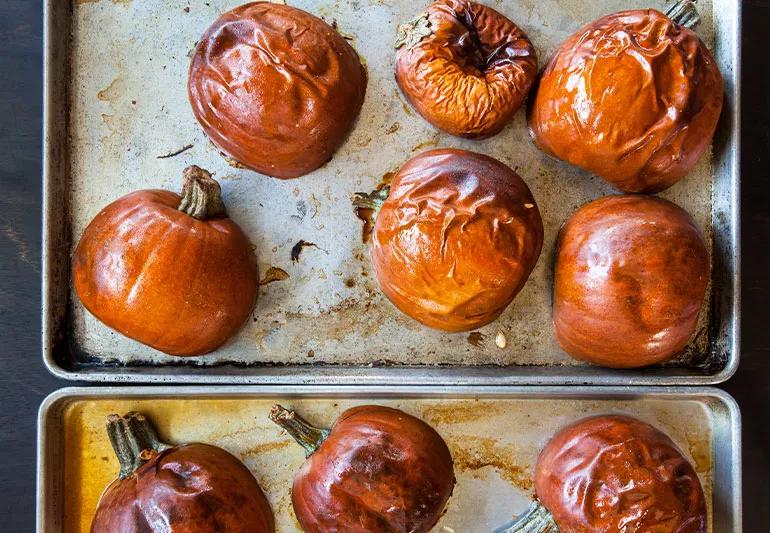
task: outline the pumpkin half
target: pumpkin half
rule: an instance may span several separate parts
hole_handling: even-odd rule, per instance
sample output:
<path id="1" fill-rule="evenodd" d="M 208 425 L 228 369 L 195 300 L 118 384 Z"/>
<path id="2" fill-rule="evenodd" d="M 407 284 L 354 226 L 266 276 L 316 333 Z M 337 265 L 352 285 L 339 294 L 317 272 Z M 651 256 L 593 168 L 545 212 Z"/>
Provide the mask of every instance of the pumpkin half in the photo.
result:
<path id="1" fill-rule="evenodd" d="M 535 484 L 536 498 L 525 512 L 519 515 L 513 522 L 495 530 L 496 533 L 582 533 L 605 532 L 706 533 L 707 529 L 707 511 L 704 493 L 696 472 L 671 439 L 655 427 L 629 416 L 617 415 L 600 415 L 579 420 L 556 433 L 539 455 L 535 470 Z"/>
<path id="2" fill-rule="evenodd" d="M 606 531 L 654 531 L 662 533 L 704 533 L 707 525 L 705 499 L 699 479 L 693 468 L 669 437 L 651 425 L 627 416 L 606 415 L 584 419 L 558 432 L 541 452 L 536 466 L 535 487 L 538 499 L 554 516 L 561 532 Z M 588 487 L 585 492 L 578 487 Z"/>
<path id="3" fill-rule="evenodd" d="M 607 196 L 584 205 L 565 222 L 558 237 L 554 270 L 553 315 L 556 337 L 563 349 L 575 358 L 608 367 L 629 368 L 644 366 L 664 361 L 675 355 L 687 345 L 695 330 L 709 280 L 709 257 L 704 235 L 690 215 L 677 205 L 663 199 L 638 195 Z"/>

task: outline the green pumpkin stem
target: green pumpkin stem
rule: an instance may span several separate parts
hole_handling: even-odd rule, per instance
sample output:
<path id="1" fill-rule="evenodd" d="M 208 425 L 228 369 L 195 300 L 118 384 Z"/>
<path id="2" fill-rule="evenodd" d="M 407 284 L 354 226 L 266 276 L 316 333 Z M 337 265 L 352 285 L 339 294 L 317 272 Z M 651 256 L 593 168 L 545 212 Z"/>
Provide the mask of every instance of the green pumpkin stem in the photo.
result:
<path id="1" fill-rule="evenodd" d="M 692 28 L 700 23 L 700 16 L 693 0 L 678 0 L 671 5 L 667 10 L 665 14 L 674 22 L 679 25 L 688 28 Z"/>
<path id="2" fill-rule="evenodd" d="M 150 458 L 153 452 L 157 453 L 171 447 L 160 441 L 153 425 L 143 414 L 136 412 L 130 412 L 123 416 L 113 414 L 108 416 L 106 424 L 107 433 L 115 453 L 120 463 L 119 479 L 124 479 L 130 475 Z"/>
<path id="3" fill-rule="evenodd" d="M 388 197 L 390 190 L 390 186 L 385 186 L 370 193 L 358 192 L 353 195 L 352 202 L 353 206 L 357 208 L 372 209 L 376 213 Z"/>
<path id="4" fill-rule="evenodd" d="M 177 209 L 199 220 L 203 220 L 226 216 L 226 210 L 221 195 L 221 188 L 218 182 L 212 178 L 211 173 L 193 164 L 185 169 L 183 175 L 184 181 L 181 195 L 182 199 Z"/>
<path id="5" fill-rule="evenodd" d="M 317 450 L 330 433 L 329 429 L 316 428 L 299 416 L 296 412 L 289 410 L 277 404 L 271 408 L 269 415 L 269 419 L 288 432 L 293 439 L 304 448 L 308 457 Z"/>
<path id="6" fill-rule="evenodd" d="M 512 522 L 493 531 L 495 533 L 558 533 L 559 529 L 552 514 L 538 501 L 534 500 L 523 514 L 519 516 Z"/>

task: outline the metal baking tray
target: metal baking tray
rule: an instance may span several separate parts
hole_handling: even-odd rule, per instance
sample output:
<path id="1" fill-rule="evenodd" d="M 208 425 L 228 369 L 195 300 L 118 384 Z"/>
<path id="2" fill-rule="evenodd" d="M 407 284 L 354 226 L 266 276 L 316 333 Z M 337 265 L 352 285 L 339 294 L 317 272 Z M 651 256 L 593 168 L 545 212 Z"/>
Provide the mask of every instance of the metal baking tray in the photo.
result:
<path id="1" fill-rule="evenodd" d="M 421 6 L 409 0 L 290 0 L 291 4 L 327 19 L 348 37 L 367 65 L 370 83 L 360 120 L 344 146 L 325 167 L 300 179 L 284 181 L 229 167 L 205 138 L 192 115 L 186 93 L 188 54 L 209 23 L 242 0 L 131 0 L 48 0 L 45 4 L 45 104 L 43 342 L 45 363 L 54 374 L 67 379 L 118 382 L 337 384 L 553 384 L 650 385 L 709 384 L 727 380 L 737 368 L 739 349 L 739 171 L 738 91 L 740 43 L 740 1 L 699 0 L 702 23 L 696 29 L 714 53 L 725 79 L 725 106 L 711 152 L 687 178 L 663 194 L 688 210 L 707 234 L 714 264 L 708 302 L 694 341 L 676 360 L 657 368 L 618 372 L 578 363 L 559 350 L 551 324 L 552 249 L 559 226 L 580 204 L 613 191 L 598 179 L 543 155 L 529 140 L 523 111 L 501 134 L 484 141 L 462 140 L 437 132 L 406 105 L 393 79 L 395 26 L 415 15 Z M 544 216 L 545 242 L 541 258 L 527 285 L 500 319 L 479 330 L 461 335 L 430 331 L 399 313 L 381 294 L 370 270 L 360 222 L 354 215 L 349 201 L 354 192 L 371 190 L 408 158 L 430 147 L 460 147 L 489 154 L 516 168 L 532 189 Z M 254 243 L 262 275 L 272 266 L 284 269 L 290 278 L 262 286 L 254 317 L 233 340 L 213 354 L 185 360 L 166 356 L 109 330 L 84 310 L 70 289 L 70 252 L 86 224 L 108 203 L 136 188 L 179 188 L 181 170 L 191 162 L 210 169 L 222 183 L 228 210 Z M 486 0 L 523 27 L 535 45 L 542 66 L 557 44 L 582 24 L 610 12 L 633 7 L 664 7 L 663 0 Z M 292 262 L 291 249 L 301 240 L 315 243 Z M 157 158 L 189 144 L 193 147 L 175 157 Z M 505 350 L 493 341 L 499 331 L 508 338 Z"/>
<path id="2" fill-rule="evenodd" d="M 39 411 L 37 531 L 88 532 L 92 515 L 102 490 L 116 475 L 118 468 L 104 430 L 105 415 L 139 409 L 154 420 L 162 438 L 173 443 L 198 441 L 219 445 L 243 460 L 260 482 L 272 506 L 280 532 L 298 531 L 290 505 L 291 478 L 304 460 L 304 452 L 266 418 L 273 402 L 297 409 L 314 424 L 331 424 L 344 409 L 356 404 L 373 403 L 395 406 L 428 421 L 446 440 L 452 453 L 458 482 L 445 514 L 433 531 L 488 532 L 524 510 L 533 493 L 531 478 L 538 452 L 558 428 L 591 414 L 626 413 L 653 424 L 671 437 L 694 466 L 706 493 L 711 533 L 741 532 L 741 492 L 740 415 L 737 404 L 727 393 L 713 388 L 605 387 L 587 388 L 559 387 L 426 387 L 420 390 L 401 386 L 385 392 L 377 387 L 274 387 L 112 387 L 63 389 L 46 398 Z"/>

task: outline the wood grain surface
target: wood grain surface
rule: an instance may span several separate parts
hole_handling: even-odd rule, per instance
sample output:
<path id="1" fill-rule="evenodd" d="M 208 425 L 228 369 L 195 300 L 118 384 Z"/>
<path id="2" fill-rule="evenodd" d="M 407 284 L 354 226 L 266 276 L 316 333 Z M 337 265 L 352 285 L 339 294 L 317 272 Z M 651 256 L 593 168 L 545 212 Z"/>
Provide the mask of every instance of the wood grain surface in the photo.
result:
<path id="1" fill-rule="evenodd" d="M 42 365 L 40 343 L 41 144 L 42 104 L 42 0 L 0 0 L 0 195 L 0 403 L 0 520 L 2 532 L 30 532 L 35 528 L 35 459 L 36 417 L 39 404 L 50 391 L 72 384 L 52 378 Z M 770 454 L 766 451 L 770 438 L 767 409 L 770 404 L 770 328 L 767 324 L 767 303 L 770 299 L 770 115 L 770 56 L 766 39 L 770 32 L 770 0 L 743 0 L 742 163 L 743 256 L 742 352 L 739 373 L 723 387 L 736 397 L 742 409 L 744 429 L 744 530 L 762 532 L 770 521 L 766 480 L 770 473 Z"/>

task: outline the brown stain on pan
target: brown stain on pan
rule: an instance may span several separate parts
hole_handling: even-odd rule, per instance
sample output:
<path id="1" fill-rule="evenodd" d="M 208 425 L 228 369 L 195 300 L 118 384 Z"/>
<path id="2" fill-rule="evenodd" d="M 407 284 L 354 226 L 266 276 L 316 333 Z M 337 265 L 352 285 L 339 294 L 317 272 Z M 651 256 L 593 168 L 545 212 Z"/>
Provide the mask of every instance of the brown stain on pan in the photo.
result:
<path id="1" fill-rule="evenodd" d="M 522 466 L 515 463 L 516 451 L 511 445 L 499 445 L 496 439 L 485 437 L 463 436 L 448 442 L 456 471 L 477 471 L 490 467 L 494 469 L 502 479 L 521 490 L 527 492 L 531 492 L 533 487 L 531 468 Z"/>
<path id="2" fill-rule="evenodd" d="M 320 312 L 314 319 L 315 325 L 322 324 L 327 338 L 333 340 L 342 341 L 353 331 L 362 338 L 366 338 L 375 334 L 385 322 L 386 314 L 374 310 L 375 288 L 367 285 L 367 293 L 362 297 L 349 297 L 344 299 L 339 303 Z M 309 317 L 303 313 L 286 312 L 286 321 L 298 320 Z"/>
<path id="3" fill-rule="evenodd" d="M 243 460 L 254 458 L 262 455 L 277 452 L 293 445 L 291 440 L 284 440 L 282 441 L 277 441 L 258 444 L 243 452 L 240 455 Z"/>
<path id="4" fill-rule="evenodd" d="M 125 82 L 119 77 L 113 80 L 109 85 L 97 93 L 97 99 L 104 102 L 110 102 L 121 98 L 125 92 Z"/>
<path id="5" fill-rule="evenodd" d="M 688 451 L 694 463 L 695 470 L 700 473 L 709 472 L 712 468 L 712 464 L 711 447 L 709 442 L 704 440 L 696 439 L 691 440 L 690 435 L 687 436 L 688 444 Z"/>
<path id="6" fill-rule="evenodd" d="M 278 267 L 270 266 L 265 273 L 264 277 L 258 282 L 260 286 L 266 285 L 273 282 L 286 280 L 290 277 L 288 273 L 284 270 Z"/>
<path id="7" fill-rule="evenodd" d="M 439 132 L 435 132 L 431 138 L 416 145 L 410 151 L 414 152 L 425 150 L 424 149 L 437 146 L 439 142 L 440 136 Z"/>
<path id="8" fill-rule="evenodd" d="M 81 405 L 74 405 L 65 411 L 63 416 L 65 428 L 64 435 L 64 464 L 63 479 L 67 480 L 66 488 L 63 492 L 63 509 L 73 510 L 64 514 L 64 533 L 89 531 L 92 517 L 96 504 L 107 485 L 116 478 L 119 469 L 117 461 L 104 434 L 104 428 L 81 423 L 83 412 Z M 87 512 L 78 513 L 74 511 L 87 508 Z"/>
<path id="9" fill-rule="evenodd" d="M 472 401 L 470 402 L 464 402 L 432 405 L 424 408 L 422 412 L 422 418 L 427 422 L 433 425 L 459 424 L 481 420 L 485 421 L 502 413 L 502 408 L 498 403 L 481 401 Z"/>
<path id="10" fill-rule="evenodd" d="M 108 85 L 96 93 L 96 98 L 99 102 L 103 102 L 110 110 L 100 114 L 103 123 L 109 132 L 99 139 L 102 146 L 102 158 L 109 153 L 116 156 L 126 150 L 125 133 L 130 130 L 129 124 L 131 119 L 133 104 L 129 104 L 126 95 L 126 84 L 122 77 L 118 76 Z"/>
<path id="11" fill-rule="evenodd" d="M 469 334 L 467 338 L 467 342 L 473 346 L 479 348 L 483 348 L 486 335 L 478 331 L 474 331 Z"/>
<path id="12" fill-rule="evenodd" d="M 386 129 L 385 132 L 386 135 L 390 135 L 396 132 L 400 129 L 400 124 L 397 122 L 395 122 Z"/>

